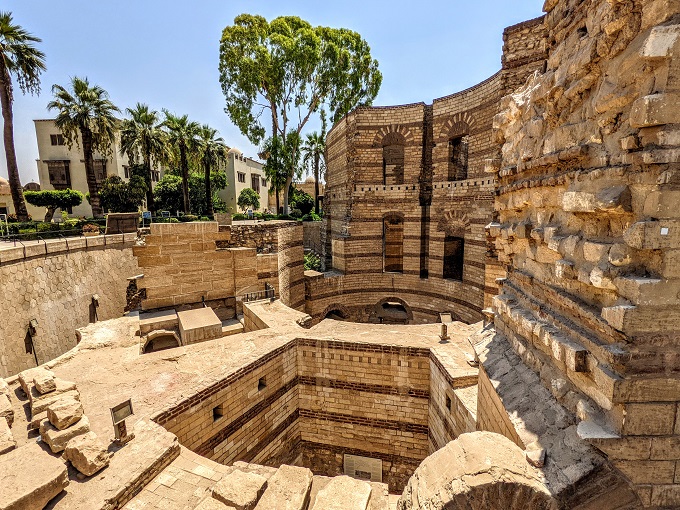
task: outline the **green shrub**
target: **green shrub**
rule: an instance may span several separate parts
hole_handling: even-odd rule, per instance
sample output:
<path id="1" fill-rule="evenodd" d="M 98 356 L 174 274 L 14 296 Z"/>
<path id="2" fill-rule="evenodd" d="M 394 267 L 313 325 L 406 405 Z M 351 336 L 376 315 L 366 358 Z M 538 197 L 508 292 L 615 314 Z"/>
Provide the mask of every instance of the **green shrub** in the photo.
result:
<path id="1" fill-rule="evenodd" d="M 319 256 L 313 252 L 309 252 L 304 255 L 304 270 L 312 270 L 319 271 L 321 268 L 321 262 Z"/>
<path id="2" fill-rule="evenodd" d="M 232 215 L 232 220 L 244 220 L 249 218 L 244 214 L 238 213 L 237 213 Z"/>
<path id="3" fill-rule="evenodd" d="M 310 213 L 305 215 L 300 219 L 303 221 L 320 221 L 322 220 L 321 216 L 320 216 L 313 212 Z"/>

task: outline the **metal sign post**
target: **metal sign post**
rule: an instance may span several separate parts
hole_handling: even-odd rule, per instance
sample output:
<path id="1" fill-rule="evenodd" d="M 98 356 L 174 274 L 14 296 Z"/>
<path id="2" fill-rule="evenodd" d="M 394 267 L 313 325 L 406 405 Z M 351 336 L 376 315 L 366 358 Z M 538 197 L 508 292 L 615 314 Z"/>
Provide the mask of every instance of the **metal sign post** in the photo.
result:
<path id="1" fill-rule="evenodd" d="M 111 411 L 112 418 L 115 435 L 115 442 L 120 446 L 124 445 L 134 438 L 134 433 L 128 434 L 126 426 L 125 419 L 134 414 L 130 398 L 128 400 L 110 409 Z"/>

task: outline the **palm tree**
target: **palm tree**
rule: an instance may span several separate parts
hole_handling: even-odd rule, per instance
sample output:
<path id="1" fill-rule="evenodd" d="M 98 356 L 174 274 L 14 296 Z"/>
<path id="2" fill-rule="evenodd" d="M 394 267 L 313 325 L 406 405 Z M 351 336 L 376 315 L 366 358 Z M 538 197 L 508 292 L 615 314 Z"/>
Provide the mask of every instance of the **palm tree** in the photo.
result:
<path id="1" fill-rule="evenodd" d="M 315 188 L 314 192 L 315 206 L 315 213 L 319 215 L 319 182 L 321 170 L 325 169 L 325 138 L 322 133 L 312 132 L 306 136 L 306 139 L 301 148 L 303 155 L 303 163 L 307 170 L 311 166 L 315 180 Z"/>
<path id="2" fill-rule="evenodd" d="M 222 137 L 217 137 L 218 131 L 207 125 L 203 125 L 200 129 L 199 135 L 200 137 L 200 145 L 201 159 L 205 175 L 206 213 L 209 217 L 213 215 L 213 205 L 210 178 L 210 173 L 213 167 L 220 162 L 226 160 L 227 148 Z"/>
<path id="3" fill-rule="evenodd" d="M 121 111 L 109 100 L 108 94 L 102 87 L 95 85 L 91 86 L 87 78 L 72 77 L 70 91 L 56 83 L 52 88 L 54 99 L 48 103 L 47 108 L 58 111 L 54 124 L 60 129 L 69 148 L 78 143 L 78 134 L 82 139 L 85 169 L 93 217 L 101 217 L 103 212 L 100 202 L 99 187 L 94 170 L 94 150 L 106 155 L 112 146 L 119 121 L 114 114 Z"/>
<path id="4" fill-rule="evenodd" d="M 32 43 L 42 41 L 24 30 L 21 26 L 14 24 L 11 13 L 7 12 L 0 12 L 0 98 L 4 127 L 3 136 L 11 194 L 16 215 L 19 220 L 26 221 L 28 216 L 21 185 L 14 144 L 12 103 L 13 95 L 12 75 L 15 76 L 20 89 L 24 93 L 39 93 L 40 89 L 39 74 L 46 69 L 44 53 L 36 48 Z"/>
<path id="5" fill-rule="evenodd" d="M 162 125 L 167 129 L 169 143 L 176 151 L 175 156 L 179 156 L 179 162 L 182 175 L 182 183 L 184 210 L 185 214 L 190 214 L 190 206 L 188 182 L 189 177 L 188 158 L 195 152 L 198 145 L 198 135 L 200 128 L 200 124 L 188 120 L 188 115 L 178 116 L 172 114 L 166 110 L 163 110 L 166 118 Z"/>
<path id="6" fill-rule="evenodd" d="M 155 211 L 152 184 L 152 162 L 157 164 L 166 159 L 167 151 L 166 134 L 160 129 L 158 111 L 150 110 L 147 104 L 137 103 L 134 109 L 126 109 L 127 114 L 132 118 L 122 121 L 121 131 L 120 152 L 127 155 L 130 161 L 135 164 L 140 156 L 145 170 L 145 180 L 147 188 L 146 195 L 147 207 L 148 211 Z"/>

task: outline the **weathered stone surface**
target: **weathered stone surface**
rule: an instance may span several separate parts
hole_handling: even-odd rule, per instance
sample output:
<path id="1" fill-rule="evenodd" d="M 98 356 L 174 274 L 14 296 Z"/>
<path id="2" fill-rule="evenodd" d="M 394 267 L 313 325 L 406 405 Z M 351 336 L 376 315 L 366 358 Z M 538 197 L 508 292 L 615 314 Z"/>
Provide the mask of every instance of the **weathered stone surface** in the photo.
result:
<path id="1" fill-rule="evenodd" d="M 47 371 L 40 371 L 34 376 L 33 381 L 35 387 L 40 394 L 45 394 L 56 390 L 56 384 L 54 374 Z"/>
<path id="2" fill-rule="evenodd" d="M 267 483 L 267 479 L 259 475 L 252 473 L 247 473 L 239 470 L 235 470 L 222 478 L 212 489 L 212 494 L 215 499 L 238 510 L 252 510 L 265 489 Z"/>
<path id="3" fill-rule="evenodd" d="M 30 398 L 31 394 L 31 390 L 34 385 L 33 381 L 36 376 L 41 374 L 54 375 L 54 373 L 48 370 L 43 367 L 33 367 L 35 368 L 28 369 L 18 374 L 18 380 L 26 396 Z"/>
<path id="4" fill-rule="evenodd" d="M 83 416 L 79 421 L 70 427 L 64 430 L 59 430 L 53 426 L 48 420 L 44 420 L 40 426 L 40 432 L 42 440 L 50 446 L 52 452 L 57 453 L 63 451 L 66 447 L 69 441 L 78 436 L 86 433 L 90 431 L 90 425 L 87 416 Z"/>
<path id="5" fill-rule="evenodd" d="M 95 433 L 90 431 L 69 441 L 64 451 L 63 457 L 71 462 L 74 467 L 81 473 L 87 476 L 91 476 L 105 467 L 109 465 L 113 453 L 108 452 L 106 444 L 98 438 Z"/>
<path id="6" fill-rule="evenodd" d="M 29 443 L 4 455 L 0 455 L 0 510 L 42 510 L 48 502 L 60 493 L 69 483 L 67 467 L 61 460 L 48 454 L 37 443 Z"/>
<path id="7" fill-rule="evenodd" d="M 277 472 L 277 468 L 269 466 L 265 466 L 257 464 L 242 462 L 244 461 L 238 461 L 233 464 L 233 467 L 237 469 L 246 473 L 254 473 L 263 477 L 268 480 L 270 478 Z"/>
<path id="8" fill-rule="evenodd" d="M 71 395 L 68 395 L 61 398 L 52 403 L 47 409 L 47 417 L 52 425 L 58 429 L 63 430 L 80 420 L 84 413 L 82 404 Z"/>
<path id="9" fill-rule="evenodd" d="M 8 452 L 12 450 L 16 447 L 16 443 L 9 425 L 6 419 L 0 417 L 0 455 Z"/>
<path id="10" fill-rule="evenodd" d="M 371 494 L 371 488 L 370 484 L 364 481 L 354 479 L 344 475 L 335 477 L 322 489 L 317 493 L 315 503 L 311 510 L 366 510 L 368 505 Z"/>
<path id="11" fill-rule="evenodd" d="M 14 420 L 14 411 L 10 400 L 9 395 L 4 394 L 0 394 L 0 418 L 5 418 L 11 427 Z"/>
<path id="12" fill-rule="evenodd" d="M 32 399 L 31 408 L 32 417 L 47 411 L 50 405 L 64 397 L 69 397 L 80 401 L 80 392 L 75 388 L 75 384 L 71 383 L 71 390 L 60 392 L 59 388 L 55 391 L 40 397 Z"/>
<path id="13" fill-rule="evenodd" d="M 429 508 L 457 508 L 458 502 L 467 501 L 470 509 L 489 509 L 487 502 L 493 501 L 494 508 L 501 508 L 509 510 L 544 509 L 556 510 L 558 505 L 545 485 L 539 472 L 526 462 L 524 452 L 504 436 L 487 432 L 475 432 L 462 435 L 424 460 L 411 478 L 398 504 L 399 510 L 405 510 Z"/>
<path id="14" fill-rule="evenodd" d="M 310 469 L 305 468 L 282 465 L 278 470 L 276 474 L 269 479 L 266 490 L 255 508 L 258 510 L 304 510 L 308 502 L 313 475 Z"/>
<path id="15" fill-rule="evenodd" d="M 234 510 L 233 507 L 228 506 L 217 500 L 209 496 L 199 503 L 193 510 Z"/>
<path id="16" fill-rule="evenodd" d="M 222 327 L 221 322 L 213 310 L 208 307 L 178 312 L 178 317 L 180 334 L 183 344 L 186 345 L 221 337 L 222 335 Z"/>
<path id="17" fill-rule="evenodd" d="M 5 395 L 9 395 L 11 391 L 11 390 L 7 382 L 2 378 L 0 378 L 0 395 L 4 394 Z"/>

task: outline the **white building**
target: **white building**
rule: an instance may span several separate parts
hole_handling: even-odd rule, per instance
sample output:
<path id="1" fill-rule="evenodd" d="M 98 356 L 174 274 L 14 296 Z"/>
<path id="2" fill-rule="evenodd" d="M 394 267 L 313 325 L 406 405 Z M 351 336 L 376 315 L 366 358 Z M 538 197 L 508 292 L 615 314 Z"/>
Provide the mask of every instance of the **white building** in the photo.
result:
<path id="1" fill-rule="evenodd" d="M 59 128 L 55 124 L 53 119 L 34 119 L 37 139 L 39 158 L 37 162 L 40 186 L 42 190 L 71 188 L 80 191 L 85 195 L 89 191 L 87 183 L 82 142 L 78 145 L 74 144 L 70 150 L 65 144 L 64 138 Z M 120 156 L 117 136 L 110 153 L 106 157 L 96 152 L 94 156 L 94 167 L 97 183 L 101 183 L 106 177 L 116 175 L 125 180 L 129 179 L 129 164 L 127 156 Z M 84 199 L 82 204 L 72 209 L 72 216 L 92 217 L 91 205 Z M 152 186 L 162 178 L 162 169 L 152 171 Z"/>
<path id="2" fill-rule="evenodd" d="M 261 163 L 249 158 L 245 157 L 239 149 L 235 148 L 231 148 L 228 153 L 227 163 L 223 166 L 227 176 L 227 188 L 218 192 L 219 197 L 226 203 L 228 212 L 237 213 L 242 212 L 237 205 L 238 196 L 244 188 L 251 188 L 260 194 L 260 206 L 259 211 L 266 211 L 268 204 L 268 185 Z"/>

